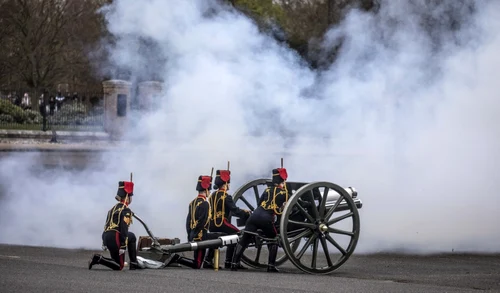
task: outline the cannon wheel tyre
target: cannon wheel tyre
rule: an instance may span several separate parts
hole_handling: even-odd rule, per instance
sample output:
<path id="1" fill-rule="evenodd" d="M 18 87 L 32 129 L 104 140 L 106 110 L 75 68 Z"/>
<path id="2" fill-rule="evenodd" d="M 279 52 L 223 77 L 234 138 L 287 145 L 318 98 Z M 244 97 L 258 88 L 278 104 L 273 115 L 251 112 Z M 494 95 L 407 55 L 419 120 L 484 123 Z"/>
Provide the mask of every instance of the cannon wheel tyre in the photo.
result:
<path id="1" fill-rule="evenodd" d="M 247 183 L 239 188 L 234 194 L 233 199 L 236 205 L 237 201 L 242 201 L 247 208 L 253 212 L 257 208 L 256 204 L 260 198 L 261 192 L 259 192 L 259 187 L 266 188 L 269 181 L 269 179 L 257 179 Z M 253 268 L 262 269 L 267 268 L 267 257 L 261 257 L 261 249 L 267 249 L 267 246 L 265 244 L 260 247 L 256 248 L 255 257 L 254 255 L 250 256 L 251 249 L 246 249 L 241 258 L 242 262 Z M 284 254 L 279 252 L 276 261 L 276 266 L 279 266 L 286 262 L 288 259 L 286 252 Z M 292 249 L 297 249 L 300 244 L 300 241 L 296 241 L 292 246 Z M 255 200 L 255 206 L 249 201 L 249 197 L 253 197 Z M 250 243 L 249 248 L 256 246 Z"/>
<path id="2" fill-rule="evenodd" d="M 301 227 L 307 228 L 308 232 L 301 233 L 301 237 L 306 240 L 304 245 L 297 254 L 295 252 L 297 249 L 289 244 L 295 240 L 287 237 L 282 239 L 283 243 L 283 248 L 289 259 L 294 265 L 302 271 L 311 274 L 328 274 L 339 268 L 351 255 L 355 249 L 359 237 L 360 229 L 360 220 L 358 210 L 353 200 L 344 188 L 329 182 L 314 182 L 301 187 L 292 196 L 287 203 L 283 212 L 283 216 L 280 223 L 281 231 L 286 231 L 286 227 L 291 224 Z M 290 220 L 289 216 L 295 208 L 300 210 L 308 220 L 301 223 Z M 352 231 L 347 231 L 333 228 L 334 224 L 347 219 L 352 219 Z M 332 237 L 337 234 L 347 235 L 350 239 L 346 249 L 343 247 Z M 326 207 L 326 199 L 330 190 L 337 192 L 341 196 Z M 328 242 L 339 251 L 339 258 L 335 261 L 331 259 L 332 253 L 329 251 Z M 313 193 L 314 189 L 325 188 L 317 205 Z M 326 261 L 326 265 L 321 267 L 317 265 L 318 258 L 322 253 Z M 307 258 L 303 258 L 305 251 L 312 245 L 312 252 L 311 261 Z M 298 200 L 315 204 L 309 209 L 305 209 Z M 348 211 L 345 215 L 334 217 L 333 216 L 336 211 Z"/>

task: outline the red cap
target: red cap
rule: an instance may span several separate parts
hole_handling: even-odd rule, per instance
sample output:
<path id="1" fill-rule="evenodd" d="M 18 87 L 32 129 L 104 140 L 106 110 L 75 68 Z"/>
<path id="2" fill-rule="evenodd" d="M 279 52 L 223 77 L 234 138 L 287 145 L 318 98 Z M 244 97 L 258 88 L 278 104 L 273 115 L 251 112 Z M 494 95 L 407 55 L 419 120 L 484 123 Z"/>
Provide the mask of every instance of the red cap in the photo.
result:
<path id="1" fill-rule="evenodd" d="M 279 168 L 277 169 L 280 176 L 283 180 L 286 180 L 288 176 L 287 174 L 287 170 L 284 168 Z"/>
<path id="2" fill-rule="evenodd" d="M 230 171 L 226 170 L 220 170 L 220 177 L 222 181 L 227 182 L 230 180 Z"/>
<path id="3" fill-rule="evenodd" d="M 125 181 L 124 184 L 124 189 L 126 193 L 131 194 L 133 193 L 134 184 L 133 182 L 129 182 Z"/>
<path id="4" fill-rule="evenodd" d="M 205 189 L 211 188 L 210 187 L 212 179 L 210 176 L 201 176 L 201 187 Z"/>

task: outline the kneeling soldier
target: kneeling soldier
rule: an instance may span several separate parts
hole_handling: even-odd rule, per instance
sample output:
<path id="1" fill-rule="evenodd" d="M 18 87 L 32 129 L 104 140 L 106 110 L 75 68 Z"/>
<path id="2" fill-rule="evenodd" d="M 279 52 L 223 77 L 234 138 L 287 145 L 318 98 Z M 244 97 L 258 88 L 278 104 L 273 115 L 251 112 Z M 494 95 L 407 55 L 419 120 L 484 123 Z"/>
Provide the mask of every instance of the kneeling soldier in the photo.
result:
<path id="1" fill-rule="evenodd" d="M 140 268 L 137 263 L 136 240 L 135 234 L 128 231 L 129 227 L 132 222 L 132 212 L 129 207 L 132 201 L 134 182 L 120 181 L 118 191 L 115 198 L 118 202 L 113 208 L 109 210 L 107 216 L 102 237 L 103 244 L 109 251 L 111 258 L 107 258 L 99 254 L 94 254 L 92 258 L 89 262 L 89 270 L 94 265 L 98 264 L 106 266 L 114 270 L 122 270 L 124 266 L 125 252 L 128 248 L 128 253 L 130 261 L 130 265 L 129 269 L 133 270 Z"/>
<path id="2" fill-rule="evenodd" d="M 282 210 L 288 199 L 288 191 L 287 193 L 285 182 L 287 178 L 287 172 L 285 168 L 272 169 L 272 181 L 274 186 L 268 188 L 264 191 L 259 200 L 258 206 L 251 215 L 248 220 L 245 227 L 245 231 L 253 232 L 256 233 L 258 229 L 262 230 L 265 237 L 272 238 L 276 237 L 278 233 L 275 224 L 277 217 L 282 214 Z M 235 253 L 233 258 L 231 270 L 236 270 L 241 266 L 240 261 L 242 254 L 247 247 L 252 236 L 248 233 L 244 233 L 241 241 L 237 244 Z M 269 244 L 268 246 L 269 252 L 267 272 L 279 272 L 275 265 L 278 248 L 278 244 Z"/>
<path id="3" fill-rule="evenodd" d="M 229 222 L 228 217 L 231 212 L 235 217 L 245 218 L 249 216 L 249 211 L 241 209 L 234 203 L 232 195 L 228 194 L 230 182 L 230 170 L 217 170 L 214 186 L 218 190 L 211 195 L 209 199 L 210 205 L 212 209 L 211 213 L 212 217 L 210 223 L 210 232 L 218 232 L 230 235 L 238 234 L 240 230 Z M 227 246 L 225 262 L 225 268 L 230 270 L 235 247 L 235 244 Z M 239 265 L 238 269 L 247 269 L 244 267 Z"/>
<path id="4" fill-rule="evenodd" d="M 198 182 L 196 188 L 198 195 L 195 199 L 190 202 L 188 214 L 186 220 L 186 231 L 188 235 L 188 242 L 196 241 L 200 241 L 212 239 L 217 239 L 217 236 L 208 232 L 210 217 L 210 206 L 207 197 L 211 188 L 212 180 L 212 176 L 199 176 Z M 194 259 L 185 258 L 175 253 L 169 263 L 177 263 L 196 269 L 200 269 L 205 260 L 206 249 L 198 249 L 194 251 Z M 209 249 L 209 260 L 214 254 L 214 249 Z"/>

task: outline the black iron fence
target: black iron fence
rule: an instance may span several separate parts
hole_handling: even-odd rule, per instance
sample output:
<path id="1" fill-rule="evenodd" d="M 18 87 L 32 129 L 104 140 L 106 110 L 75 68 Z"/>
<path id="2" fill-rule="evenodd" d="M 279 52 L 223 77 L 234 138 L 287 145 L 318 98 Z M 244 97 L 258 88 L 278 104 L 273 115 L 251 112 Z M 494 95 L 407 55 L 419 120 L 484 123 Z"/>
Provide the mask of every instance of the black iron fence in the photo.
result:
<path id="1" fill-rule="evenodd" d="M 98 131 L 103 131 L 104 114 L 103 93 L 65 93 L 49 91 L 31 91 L 9 90 L 0 90 L 0 129 L 39 130 Z"/>

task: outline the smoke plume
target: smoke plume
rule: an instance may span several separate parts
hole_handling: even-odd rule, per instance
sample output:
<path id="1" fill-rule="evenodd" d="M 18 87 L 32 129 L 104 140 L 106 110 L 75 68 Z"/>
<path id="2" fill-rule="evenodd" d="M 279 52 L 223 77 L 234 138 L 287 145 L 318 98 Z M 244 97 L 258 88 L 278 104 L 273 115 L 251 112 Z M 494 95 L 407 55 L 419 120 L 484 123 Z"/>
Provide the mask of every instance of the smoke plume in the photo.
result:
<path id="1" fill-rule="evenodd" d="M 500 188 L 500 175 L 499 86 L 494 74 L 500 63 L 498 52 L 500 48 L 500 3 L 492 1 L 474 5 L 472 1 L 420 1 L 411 5 L 406 1 L 382 1 L 377 14 L 351 10 L 340 25 L 330 28 L 323 45 L 324 53 L 341 44 L 335 62 L 322 71 L 310 69 L 295 52 L 263 33 L 247 17 L 213 1 L 118 0 L 104 10 L 109 31 L 117 38 L 114 46 L 109 45 L 110 67 L 99 69 L 106 72 L 120 68 L 131 72 L 133 80 L 153 73 L 164 80 L 165 88 L 160 107 L 151 114 L 137 118 L 127 137 L 131 142 L 126 151 L 105 154 L 101 157 L 103 168 L 72 173 L 57 169 L 49 174 L 35 174 L 31 169 L 38 156 L 24 155 L 3 159 L 0 168 L 3 195 L 0 199 L 0 242 L 67 247 L 100 247 L 102 228 L 107 210 L 112 207 L 118 181 L 127 180 L 130 172 L 134 172 L 135 195 L 131 208 L 146 221 L 157 236 L 186 238 L 184 226 L 188 203 L 196 194 L 195 187 L 198 176 L 226 166 L 231 160 L 232 190 L 252 179 L 270 176 L 271 169 L 277 167 L 282 156 L 291 181 L 327 181 L 356 188 L 364 204 L 361 210 L 361 234 L 356 253 L 402 250 L 422 253 L 460 251 L 498 252 L 500 202 L 497 192 Z M 136 222 L 131 229 L 139 235 L 146 234 Z M 139 45 L 139 40 L 147 40 L 154 50 Z"/>

